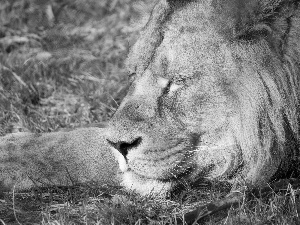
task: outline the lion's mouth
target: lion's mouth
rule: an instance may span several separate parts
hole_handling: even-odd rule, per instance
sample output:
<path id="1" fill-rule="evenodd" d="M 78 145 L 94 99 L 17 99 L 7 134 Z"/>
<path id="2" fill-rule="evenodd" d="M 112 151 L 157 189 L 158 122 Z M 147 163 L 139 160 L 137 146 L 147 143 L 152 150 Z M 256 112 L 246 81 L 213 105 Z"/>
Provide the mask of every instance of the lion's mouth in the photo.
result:
<path id="1" fill-rule="evenodd" d="M 139 169 L 131 168 L 129 165 L 126 172 L 131 173 L 136 176 L 146 180 L 156 180 L 162 182 L 172 182 L 185 179 L 189 179 L 192 175 L 196 173 L 197 169 L 197 168 L 196 164 L 191 162 L 187 163 L 188 162 L 181 162 L 183 163 L 179 163 L 173 167 L 169 168 L 162 168 L 164 169 L 159 168 L 158 170 L 153 166 L 147 168 L 143 168 L 143 170 Z"/>
<path id="2" fill-rule="evenodd" d="M 165 147 L 164 149 L 160 149 L 144 150 L 142 155 L 135 152 L 132 156 L 129 152 L 126 162 L 127 168 L 126 172 L 130 173 L 137 177 L 148 180 L 155 180 L 163 182 L 170 182 L 184 179 L 188 178 L 192 174 L 194 174 L 197 168 L 194 156 L 196 152 L 196 148 L 195 141 L 191 144 L 191 140 L 181 138 L 170 146 Z"/>

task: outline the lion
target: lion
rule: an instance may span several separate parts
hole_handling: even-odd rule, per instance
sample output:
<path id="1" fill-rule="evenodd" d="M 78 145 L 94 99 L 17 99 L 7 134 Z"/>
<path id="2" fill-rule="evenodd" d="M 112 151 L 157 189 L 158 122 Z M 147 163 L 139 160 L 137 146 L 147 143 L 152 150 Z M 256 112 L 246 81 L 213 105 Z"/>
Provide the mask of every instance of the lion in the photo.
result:
<path id="1" fill-rule="evenodd" d="M 298 148 L 299 132 L 299 59 L 300 15 L 297 1 L 246 1 L 234 0 L 220 1 L 216 0 L 204 1 L 169 1 L 159 1 L 155 7 L 147 24 L 130 52 L 126 63 L 132 82 L 128 94 L 109 123 L 110 136 L 107 140 L 115 152 L 123 175 L 122 185 L 143 194 L 151 192 L 159 193 L 168 191 L 181 182 L 189 183 L 199 178 L 214 180 L 225 180 L 231 183 L 242 183 L 256 187 L 262 186 L 275 179 L 296 175 L 299 152 Z"/>
<path id="2" fill-rule="evenodd" d="M 79 181 L 94 180 L 101 181 L 100 177 L 109 177 L 119 181 L 123 186 L 143 195 L 151 193 L 164 194 L 183 184 L 188 184 L 200 179 L 226 181 L 236 186 L 245 185 L 253 187 L 262 187 L 268 182 L 291 176 L 297 176 L 299 168 L 299 112 L 300 13 L 297 0 L 266 0 L 262 1 L 224 0 L 161 0 L 156 3 L 147 22 L 129 53 L 126 63 L 131 84 L 127 95 L 105 128 L 91 128 L 65 133 L 35 135 L 31 134 L 12 134 L 1 139 L 1 159 L 13 156 L 14 161 L 8 161 L 11 167 L 30 152 L 30 156 L 17 165 L 25 171 L 42 165 L 35 165 L 35 154 L 55 155 L 56 157 L 45 157 L 41 160 L 52 169 L 56 169 L 56 163 L 68 169 L 72 178 Z M 108 169 L 106 161 L 114 162 L 108 149 L 118 162 L 120 172 L 114 167 Z M 103 160 L 100 155 L 105 152 L 110 155 Z M 50 180 L 58 178 L 52 172 Z M 81 170 L 86 171 L 85 176 L 80 176 Z M 5 166 L 5 160 L 0 163 Z"/>

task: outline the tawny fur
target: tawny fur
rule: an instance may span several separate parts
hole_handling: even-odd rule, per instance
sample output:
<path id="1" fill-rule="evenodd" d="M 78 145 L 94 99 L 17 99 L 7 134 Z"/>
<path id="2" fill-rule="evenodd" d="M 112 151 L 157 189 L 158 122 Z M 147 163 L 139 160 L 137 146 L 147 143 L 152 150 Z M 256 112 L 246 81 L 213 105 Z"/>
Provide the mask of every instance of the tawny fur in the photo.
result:
<path id="1" fill-rule="evenodd" d="M 117 184 L 117 165 L 105 139 L 105 130 L 98 128 L 84 128 L 66 132 L 56 132 L 45 134 L 17 133 L 7 135 L 0 138 L 0 174 L 1 182 L 0 191 L 8 190 L 13 188 L 20 189 L 27 189 L 36 186 L 60 185 L 64 186 L 93 181 L 103 184 Z"/>
<path id="2" fill-rule="evenodd" d="M 232 0 L 222 1 L 160 1 L 154 9 L 151 17 L 131 51 L 127 60 L 128 71 L 136 76 L 128 95 L 110 123 L 113 130 L 118 130 L 110 140 L 128 143 L 140 136 L 145 142 L 128 152 L 125 157 L 120 156 L 119 162 L 123 165 L 124 185 L 141 193 L 148 193 L 151 186 L 155 193 L 159 188 L 162 192 L 179 182 L 191 182 L 198 177 L 226 180 L 256 186 L 262 185 L 271 180 L 297 173 L 299 129 L 298 124 L 299 106 L 299 45 L 300 31 L 298 1 L 246 1 Z M 169 143 L 175 139 L 186 141 L 181 150 L 170 149 Z M 185 176 L 181 176 L 183 171 L 193 170 Z M 160 82 L 161 77 L 169 82 Z M 190 140 L 199 135 L 194 141 Z M 170 93 L 165 93 L 168 88 Z"/>
<path id="3" fill-rule="evenodd" d="M 62 139 L 57 140 L 62 134 L 43 134 L 40 138 L 30 134 L 19 134 L 12 139 L 13 135 L 0 139 L 2 170 L 1 179 L 5 181 L 12 176 L 7 171 L 17 166 L 17 171 L 29 171 L 30 176 L 38 177 L 41 161 L 50 168 L 61 167 L 65 164 L 74 179 L 81 182 L 91 179 L 105 182 L 104 178 L 116 178 L 116 166 L 106 167 L 113 161 L 107 151 L 109 147 L 118 161 L 122 176 L 123 185 L 142 194 L 154 193 L 163 194 L 180 184 L 193 182 L 198 179 L 217 179 L 257 186 L 261 186 L 274 179 L 297 174 L 299 163 L 299 98 L 300 12 L 298 8 L 298 1 L 268 0 L 264 1 L 220 0 L 170 1 L 161 0 L 156 4 L 146 25 L 142 30 L 139 38 L 132 48 L 126 63 L 129 72 L 134 78 L 127 95 L 105 130 L 90 128 L 63 134 Z M 57 176 L 54 169 L 49 180 L 66 179 L 67 175 Z M 8 166 L 4 163 L 12 156 L 14 158 Z M 63 160 L 52 161 L 54 155 Z M 32 160 L 27 155 L 28 151 L 33 155 Z M 18 151 L 11 151 L 12 146 Z M 51 158 L 43 157 L 50 154 Z M 22 177 L 28 174 L 22 172 Z"/>

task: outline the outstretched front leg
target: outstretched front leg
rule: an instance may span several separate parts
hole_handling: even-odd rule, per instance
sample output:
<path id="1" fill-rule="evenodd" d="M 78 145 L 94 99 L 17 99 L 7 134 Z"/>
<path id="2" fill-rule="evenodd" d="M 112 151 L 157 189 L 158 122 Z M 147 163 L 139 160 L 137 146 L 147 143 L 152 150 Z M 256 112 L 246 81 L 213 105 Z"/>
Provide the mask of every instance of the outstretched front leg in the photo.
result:
<path id="1" fill-rule="evenodd" d="M 35 185 L 67 185 L 91 181 L 95 181 L 104 184 L 112 184 L 117 183 L 117 173 L 118 167 L 110 150 L 106 143 L 105 134 L 106 130 L 99 128 L 82 128 L 67 132 L 57 132 L 40 134 L 26 133 L 18 133 L 10 134 L 0 138 L 0 192 L 10 189 L 14 186 L 18 189 L 24 189 L 29 188 Z"/>

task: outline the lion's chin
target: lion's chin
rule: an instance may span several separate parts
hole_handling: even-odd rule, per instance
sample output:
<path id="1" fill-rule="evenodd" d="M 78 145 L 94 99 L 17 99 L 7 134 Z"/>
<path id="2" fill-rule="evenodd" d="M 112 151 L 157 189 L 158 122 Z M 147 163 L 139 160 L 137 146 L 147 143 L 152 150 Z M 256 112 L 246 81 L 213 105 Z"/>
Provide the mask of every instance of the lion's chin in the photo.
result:
<path id="1" fill-rule="evenodd" d="M 122 174 L 122 180 L 121 184 L 127 188 L 136 192 L 142 195 L 155 195 L 155 197 L 165 197 L 167 193 L 171 188 L 171 182 L 164 182 L 157 180 L 141 177 L 137 175 L 131 171 L 127 171 Z"/>

